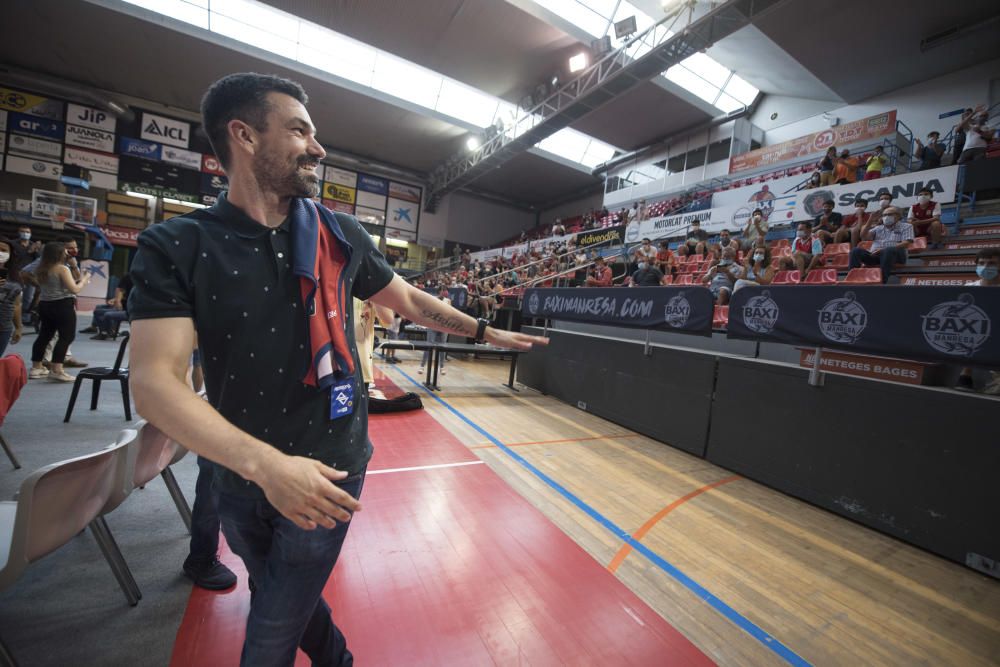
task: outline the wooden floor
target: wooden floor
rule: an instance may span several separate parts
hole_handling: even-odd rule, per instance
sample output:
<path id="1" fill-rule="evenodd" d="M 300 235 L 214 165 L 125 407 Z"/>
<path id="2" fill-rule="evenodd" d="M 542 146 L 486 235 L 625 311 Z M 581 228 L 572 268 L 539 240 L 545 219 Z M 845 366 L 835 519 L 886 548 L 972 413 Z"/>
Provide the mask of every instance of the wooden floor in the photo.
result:
<path id="1" fill-rule="evenodd" d="M 727 665 L 765 665 L 789 663 L 766 640 L 755 637 L 691 589 L 694 581 L 751 625 L 755 625 L 807 662 L 816 665 L 1000 665 L 1000 583 L 994 580 L 789 497 L 692 456 L 528 389 L 515 394 L 505 387 L 507 363 L 485 360 L 449 362 L 439 396 L 447 405 L 433 399 L 412 381 L 418 377 L 416 355 L 400 352 L 404 364 L 378 366 L 400 388 L 419 392 L 428 413 L 485 462 L 519 493 L 718 664 Z M 524 465 L 528 463 L 674 567 L 673 574 L 640 553 Z M 484 431 L 524 459 L 523 464 L 495 444 Z M 663 418 L 678 418 L 665 407 Z"/>

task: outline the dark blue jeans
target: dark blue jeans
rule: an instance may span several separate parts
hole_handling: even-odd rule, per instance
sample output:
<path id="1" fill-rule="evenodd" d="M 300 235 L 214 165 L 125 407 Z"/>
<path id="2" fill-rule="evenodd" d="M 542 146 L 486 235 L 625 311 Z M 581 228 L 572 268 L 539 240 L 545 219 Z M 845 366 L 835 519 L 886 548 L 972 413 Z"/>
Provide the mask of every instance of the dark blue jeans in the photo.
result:
<path id="1" fill-rule="evenodd" d="M 121 322 L 127 320 L 127 315 L 125 311 L 116 309 L 110 305 L 97 305 L 93 311 L 92 325 L 99 330 L 99 333 L 110 334 L 114 322 Z"/>
<path id="2" fill-rule="evenodd" d="M 218 506 L 224 534 L 231 549 L 241 557 L 256 587 L 247 621 L 246 637 L 241 657 L 241 666 L 291 667 L 294 663 L 297 647 L 301 647 L 316 667 L 351 666 L 354 658 L 347 648 L 344 636 L 333 622 L 330 608 L 320 596 L 339 555 L 350 524 L 339 523 L 332 529 L 303 530 L 284 517 L 267 500 L 254 500 L 221 493 Z M 356 498 L 360 497 L 364 479 L 364 472 L 337 483 L 340 488 Z"/>
<path id="3" fill-rule="evenodd" d="M 200 566 L 208 565 L 217 556 L 219 539 L 220 521 L 217 509 L 217 499 L 212 487 L 213 479 L 213 463 L 199 456 L 197 460 L 199 471 L 196 484 L 194 504 L 192 510 L 190 552 L 184 565 Z"/>

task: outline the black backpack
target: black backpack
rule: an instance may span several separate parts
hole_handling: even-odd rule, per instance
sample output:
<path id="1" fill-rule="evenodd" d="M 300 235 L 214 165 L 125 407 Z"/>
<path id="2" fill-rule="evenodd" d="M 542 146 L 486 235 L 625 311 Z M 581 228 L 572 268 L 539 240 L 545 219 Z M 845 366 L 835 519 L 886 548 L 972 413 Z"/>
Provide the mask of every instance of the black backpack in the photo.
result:
<path id="1" fill-rule="evenodd" d="M 420 397 L 414 393 L 410 392 L 391 399 L 380 399 L 369 396 L 368 411 L 370 414 L 374 414 L 400 412 L 422 409 L 423 407 Z"/>

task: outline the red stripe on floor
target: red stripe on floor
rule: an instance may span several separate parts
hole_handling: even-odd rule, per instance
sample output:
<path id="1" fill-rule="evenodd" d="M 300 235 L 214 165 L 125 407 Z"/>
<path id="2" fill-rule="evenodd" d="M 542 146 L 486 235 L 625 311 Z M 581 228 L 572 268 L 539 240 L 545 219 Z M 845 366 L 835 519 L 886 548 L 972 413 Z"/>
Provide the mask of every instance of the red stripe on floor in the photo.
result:
<path id="1" fill-rule="evenodd" d="M 368 477 L 363 495 L 364 511 L 358 515 L 324 593 L 359 665 L 540 664 L 665 665 L 712 664 L 706 656 L 486 466 L 466 466 Z M 242 579 L 235 592 L 216 594 L 194 589 L 177 637 L 171 665 L 190 667 L 237 664 L 249 600 L 242 567 L 238 568 Z M 376 451 L 372 469 L 476 460 L 466 447 L 424 411 L 371 417 L 369 430 Z M 235 559 L 226 551 L 223 559 L 232 566 Z M 297 666 L 309 664 L 300 652 Z"/>

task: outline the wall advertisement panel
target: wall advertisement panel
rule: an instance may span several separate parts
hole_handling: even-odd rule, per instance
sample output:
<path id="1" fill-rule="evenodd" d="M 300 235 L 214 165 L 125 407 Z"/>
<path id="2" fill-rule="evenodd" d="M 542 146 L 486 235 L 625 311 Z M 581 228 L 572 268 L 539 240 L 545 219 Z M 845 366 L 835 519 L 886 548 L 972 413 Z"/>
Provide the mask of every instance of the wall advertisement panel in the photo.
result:
<path id="1" fill-rule="evenodd" d="M 68 125 L 66 128 L 65 138 L 66 144 L 100 151 L 110 153 L 114 152 L 115 142 L 115 134 L 102 130 L 73 125 Z"/>
<path id="2" fill-rule="evenodd" d="M 110 112 L 86 106 L 70 103 L 67 106 L 66 121 L 71 124 L 103 130 L 109 132 L 114 133 L 116 129 L 116 116 Z"/>
<path id="3" fill-rule="evenodd" d="M 333 183 L 323 183 L 323 199 L 329 199 L 353 205 L 356 199 L 356 193 L 355 189 Z"/>
<path id="4" fill-rule="evenodd" d="M 38 117 L 61 121 L 64 117 L 63 112 L 63 105 L 61 101 L 53 100 L 37 95 L 0 86 L 0 109 L 28 114 Z"/>
<path id="5" fill-rule="evenodd" d="M 8 146 L 9 152 L 32 157 L 40 157 L 46 159 L 54 159 L 57 161 L 62 158 L 62 144 L 24 135 L 12 134 L 9 139 Z"/>

